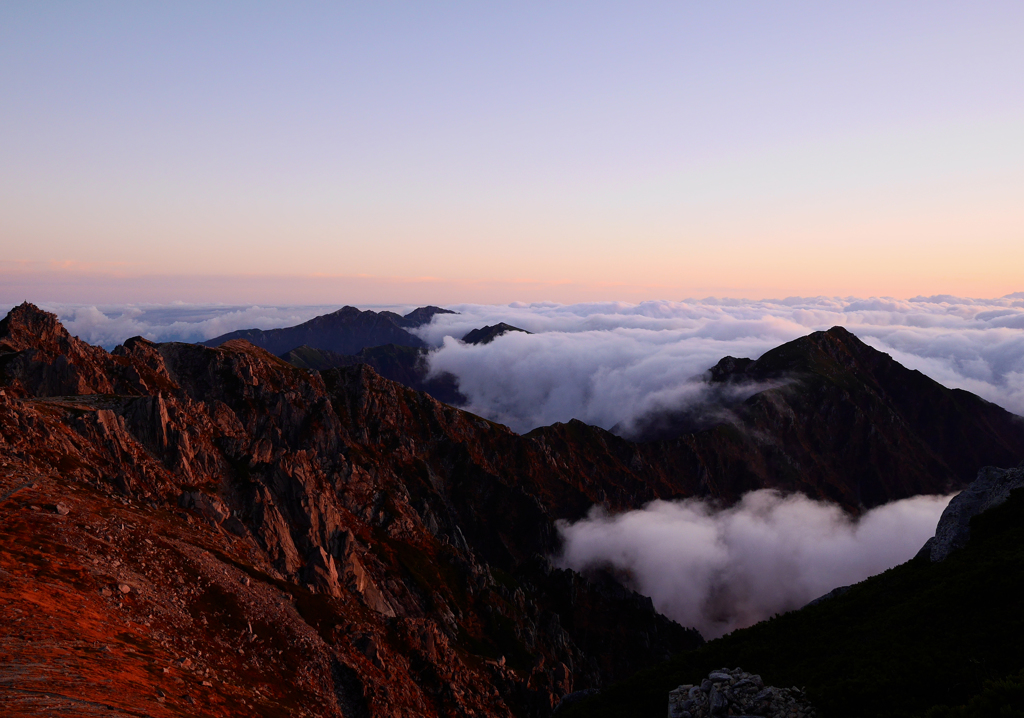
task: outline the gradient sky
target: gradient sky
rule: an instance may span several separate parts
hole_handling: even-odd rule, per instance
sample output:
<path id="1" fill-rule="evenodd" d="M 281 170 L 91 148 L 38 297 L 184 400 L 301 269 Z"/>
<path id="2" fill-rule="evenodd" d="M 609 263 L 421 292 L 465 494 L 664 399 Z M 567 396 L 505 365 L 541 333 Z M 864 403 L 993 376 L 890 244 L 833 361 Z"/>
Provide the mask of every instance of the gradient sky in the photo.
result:
<path id="1" fill-rule="evenodd" d="M 6 2 L 0 5 L 0 301 L 459 302 L 631 300 L 700 296 L 877 295 L 953 294 L 994 297 L 1024 288 L 1024 2 L 927 2 L 835 3 L 372 3 Z"/>

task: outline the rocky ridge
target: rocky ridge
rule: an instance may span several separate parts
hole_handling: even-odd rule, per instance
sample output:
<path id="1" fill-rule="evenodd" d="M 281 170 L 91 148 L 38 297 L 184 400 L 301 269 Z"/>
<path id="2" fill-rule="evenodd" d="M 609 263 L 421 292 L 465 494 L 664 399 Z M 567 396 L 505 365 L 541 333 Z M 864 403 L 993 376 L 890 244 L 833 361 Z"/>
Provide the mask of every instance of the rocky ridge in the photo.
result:
<path id="1" fill-rule="evenodd" d="M 763 716 L 767 718 L 814 718 L 816 714 L 801 688 L 794 687 L 788 688 L 766 687 L 759 675 L 746 673 L 739 668 L 731 669 L 723 668 L 712 672 L 698 684 L 682 684 L 668 694 L 668 718 L 711 718 L 717 716 L 735 716 L 739 718 L 746 716 Z"/>
<path id="2" fill-rule="evenodd" d="M 69 337 L 54 316 L 24 304 L 8 315 L 0 341 L 0 491 L 1 503 L 0 610 L 12 629 L 0 633 L 0 664 L 19 666 L 16 678 L 0 686 L 5 714 L 35 706 L 45 714 L 64 701 L 128 713 L 230 715 L 546 715 L 564 694 L 611 680 L 701 641 L 699 636 L 657 615 L 649 601 L 613 583 L 553 569 L 546 559 L 556 542 L 550 508 L 524 488 L 505 460 L 523 437 L 382 378 L 363 364 L 319 373 L 300 370 L 243 340 L 230 341 L 218 348 L 130 340 L 110 354 Z M 567 475 L 537 455 L 534 479 Z"/>

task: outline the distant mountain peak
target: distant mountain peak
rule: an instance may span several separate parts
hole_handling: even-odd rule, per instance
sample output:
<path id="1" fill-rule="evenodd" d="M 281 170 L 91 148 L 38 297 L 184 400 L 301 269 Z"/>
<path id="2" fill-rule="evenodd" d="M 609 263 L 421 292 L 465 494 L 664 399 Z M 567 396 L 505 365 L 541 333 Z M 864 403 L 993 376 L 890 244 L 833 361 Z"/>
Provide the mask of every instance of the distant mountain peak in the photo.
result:
<path id="1" fill-rule="evenodd" d="M 431 305 L 420 307 L 404 315 L 403 319 L 406 323 L 404 326 L 411 328 L 417 327 L 431 322 L 434 316 L 441 314 L 458 314 L 458 312 Z"/>
<path id="2" fill-rule="evenodd" d="M 263 330 L 254 328 L 234 331 L 203 342 L 204 346 L 215 347 L 234 339 L 244 339 L 278 356 L 302 346 L 349 355 L 358 353 L 364 348 L 390 344 L 424 349 L 427 343 L 409 331 L 430 322 L 434 315 L 455 312 L 432 306 L 420 307 L 403 316 L 389 311 L 362 310 L 346 305 L 332 312 L 321 315 L 293 327 Z"/>
<path id="3" fill-rule="evenodd" d="M 461 338 L 464 343 L 477 345 L 482 344 L 488 344 L 498 337 L 509 332 L 520 332 L 526 334 L 532 333 L 522 329 L 503 322 L 494 325 L 489 325 L 472 330 Z"/>

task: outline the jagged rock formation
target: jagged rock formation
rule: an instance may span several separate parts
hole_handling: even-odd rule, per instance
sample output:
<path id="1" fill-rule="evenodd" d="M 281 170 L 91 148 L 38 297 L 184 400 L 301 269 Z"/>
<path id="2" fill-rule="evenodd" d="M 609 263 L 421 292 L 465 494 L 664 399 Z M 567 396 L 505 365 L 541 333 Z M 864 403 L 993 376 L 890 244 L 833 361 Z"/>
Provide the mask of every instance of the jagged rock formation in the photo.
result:
<path id="1" fill-rule="evenodd" d="M 656 614 L 649 600 L 615 584 L 552 568 L 545 557 L 556 547 L 552 508 L 524 487 L 505 457 L 533 441 L 380 377 L 365 364 L 317 373 L 299 369 L 243 340 L 230 341 L 218 348 L 130 340 L 110 354 L 70 337 L 53 316 L 23 304 L 7 316 L 0 337 L 0 498 L 0 544 L 0 605 L 14 629 L 0 633 L 0 664 L 19 666 L 16 680 L 2 694 L 53 711 L 61 697 L 110 712 L 223 715 L 546 715 L 562 695 L 628 674 L 672 652 L 699 644 L 699 636 Z M 567 469 L 527 448 L 537 482 L 568 482 Z"/>
<path id="2" fill-rule="evenodd" d="M 489 325 L 472 330 L 462 337 L 463 342 L 476 345 L 483 344 L 488 344 L 498 337 L 509 332 L 520 332 L 526 334 L 530 334 L 530 332 L 506 323 L 502 322 L 495 325 Z"/>
<path id="3" fill-rule="evenodd" d="M 426 364 L 427 349 L 390 345 L 364 348 L 354 355 L 345 355 L 304 345 L 281 355 L 288 363 L 301 368 L 321 371 L 332 368 L 365 364 L 382 376 L 410 388 L 427 393 L 439 401 L 456 406 L 464 405 L 468 399 L 459 391 L 456 377 L 447 373 L 428 377 L 428 368 Z"/>
<path id="4" fill-rule="evenodd" d="M 1014 469 L 1001 469 L 993 467 L 985 467 L 979 473 L 977 479 L 952 499 L 942 514 L 936 528 L 935 536 L 926 543 L 920 553 L 926 555 L 934 562 L 946 559 L 951 552 L 965 546 L 970 538 L 970 521 L 975 516 L 1004 503 L 1009 497 L 1011 491 L 1024 487 L 1024 464 Z"/>
<path id="5" fill-rule="evenodd" d="M 322 315 L 294 327 L 266 330 L 254 329 L 238 330 L 204 342 L 205 346 L 216 347 L 232 340 L 243 339 L 274 354 L 280 355 L 302 345 L 348 355 L 355 354 L 364 348 L 389 344 L 419 348 L 427 346 L 423 341 L 408 330 L 430 322 L 434 315 L 455 312 L 431 306 L 419 308 L 404 316 L 391 312 L 362 311 L 349 305 L 331 313 Z"/>
<path id="6" fill-rule="evenodd" d="M 760 675 L 745 673 L 740 668 L 732 669 L 723 668 L 711 672 L 699 685 L 689 684 L 681 685 L 668 694 L 668 718 L 710 718 L 716 716 L 764 716 L 768 718 L 813 718 L 816 714 L 802 690 L 795 687 L 789 688 L 765 687 Z"/>

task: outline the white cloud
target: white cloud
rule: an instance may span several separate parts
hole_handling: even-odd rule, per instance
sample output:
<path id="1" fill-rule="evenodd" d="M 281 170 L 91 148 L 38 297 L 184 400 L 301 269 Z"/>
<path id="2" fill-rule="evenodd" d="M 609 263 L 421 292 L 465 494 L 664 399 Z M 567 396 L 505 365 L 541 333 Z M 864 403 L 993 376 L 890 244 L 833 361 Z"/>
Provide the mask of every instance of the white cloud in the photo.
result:
<path id="1" fill-rule="evenodd" d="M 857 521 L 835 505 L 813 501 L 799 494 L 784 496 L 769 489 L 746 494 L 737 505 L 723 509 L 697 499 L 674 502 L 655 501 L 643 509 L 610 516 L 595 507 L 587 518 L 574 523 L 560 522 L 559 529 L 565 544 L 556 564 L 582 571 L 595 567 L 612 568 L 638 591 L 651 597 L 657 610 L 686 626 L 696 627 L 705 638 L 713 638 L 764 619 L 797 608 L 839 586 L 852 584 L 910 559 L 933 534 L 939 517 L 952 496 L 921 496 L 890 503 L 867 512 Z"/>

